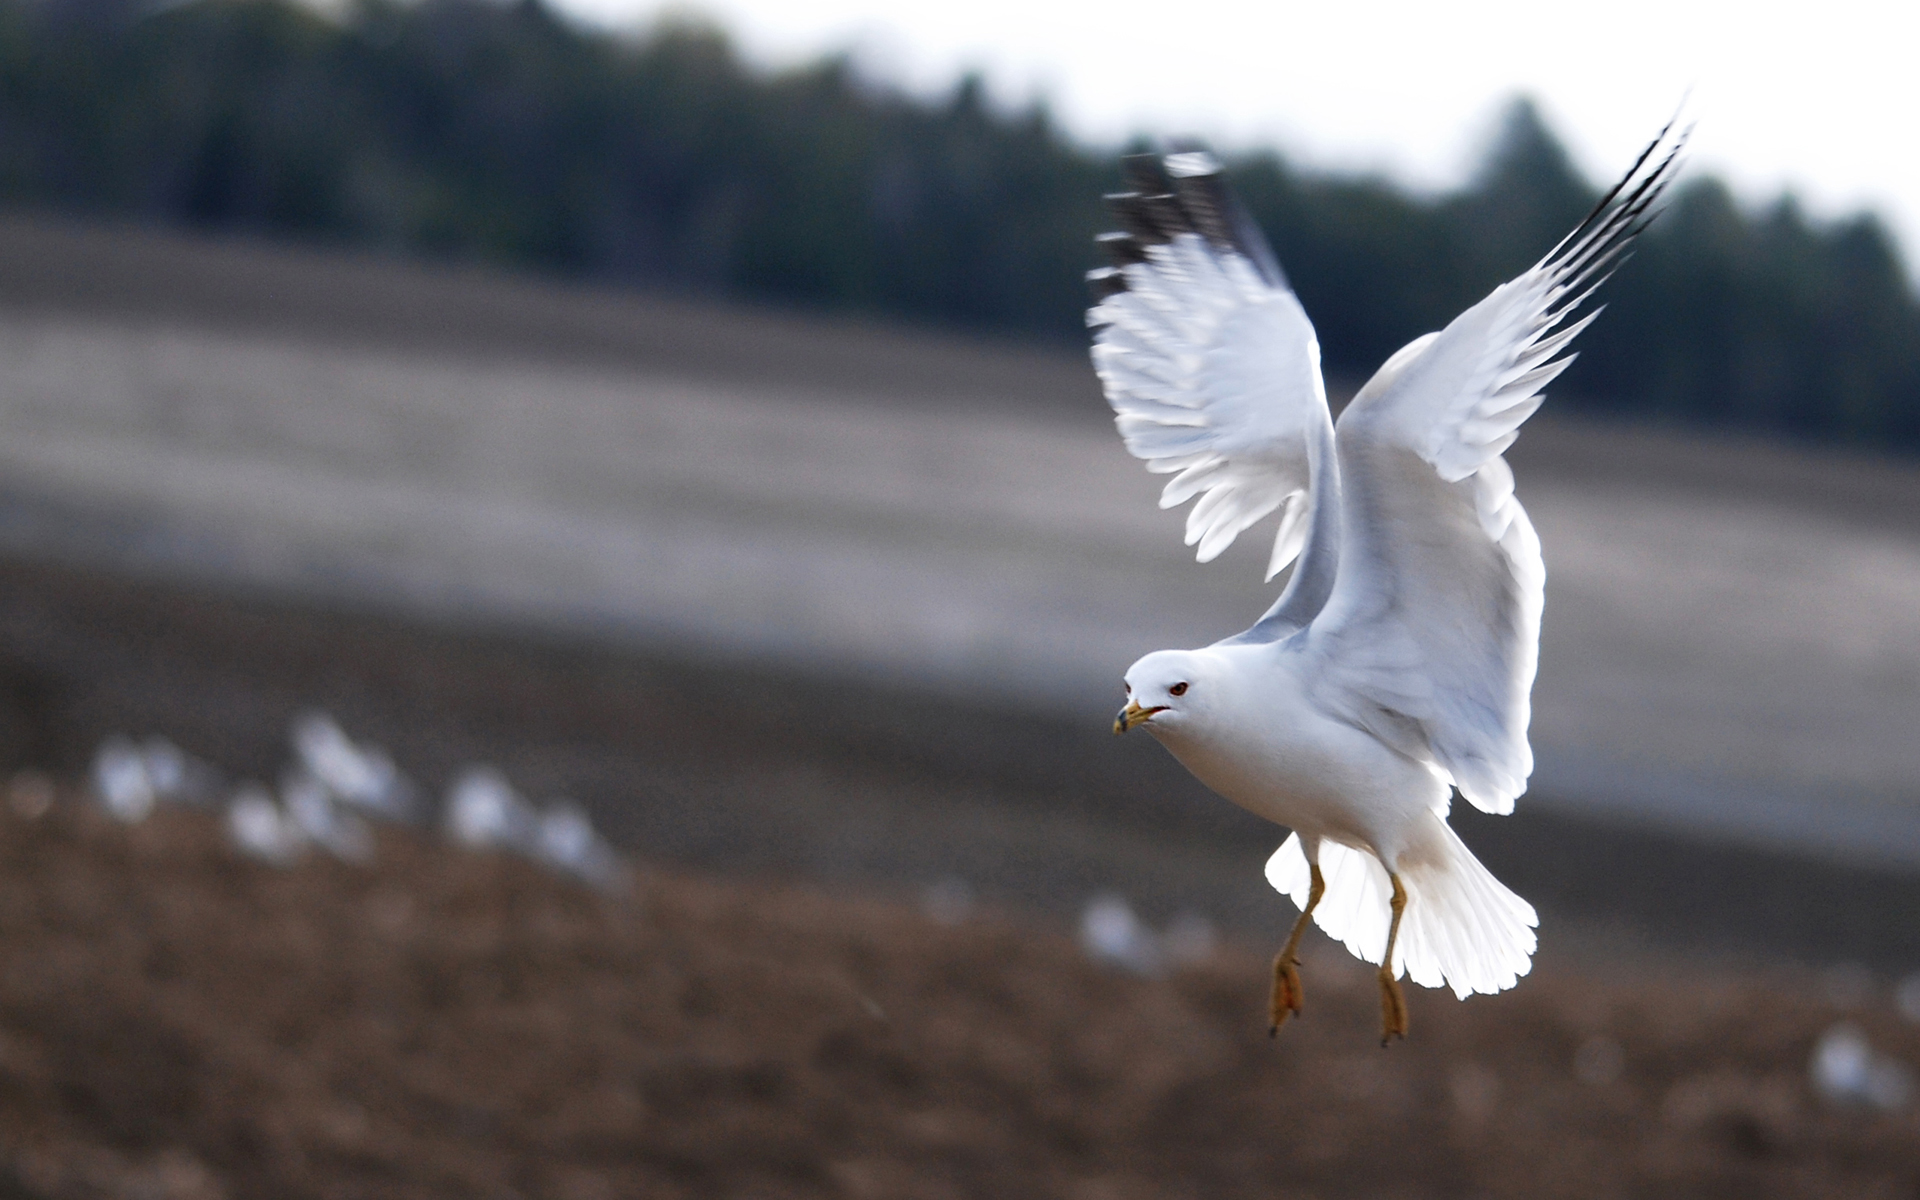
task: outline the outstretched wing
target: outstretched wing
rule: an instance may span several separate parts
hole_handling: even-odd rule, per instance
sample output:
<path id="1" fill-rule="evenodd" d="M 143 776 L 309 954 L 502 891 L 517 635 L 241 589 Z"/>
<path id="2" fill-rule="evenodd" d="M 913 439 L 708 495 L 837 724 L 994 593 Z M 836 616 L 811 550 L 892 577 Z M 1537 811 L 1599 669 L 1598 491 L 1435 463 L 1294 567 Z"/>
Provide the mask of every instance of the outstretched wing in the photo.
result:
<path id="1" fill-rule="evenodd" d="M 1685 132 L 1671 137 L 1669 125 L 1591 215 L 1534 268 L 1498 288 L 1439 332 L 1419 339 L 1394 355 L 1343 413 L 1336 434 L 1343 508 L 1340 568 L 1330 596 L 1303 643 L 1320 704 L 1416 757 L 1438 762 L 1469 802 L 1487 812 L 1509 813 L 1533 768 L 1527 737 L 1545 574 L 1537 536 L 1513 492 L 1513 475 L 1501 456 L 1542 401 L 1541 389 L 1573 360 L 1560 353 L 1597 313 L 1558 328 L 1619 263 L 1675 171 Z"/>
<path id="2" fill-rule="evenodd" d="M 1173 473 L 1159 500 L 1164 509 L 1199 496 L 1187 520 L 1186 540 L 1202 563 L 1217 557 L 1247 526 L 1284 507 L 1268 572 L 1269 579 L 1295 558 L 1306 538 L 1311 508 L 1309 438 L 1331 430 L 1314 331 L 1261 234 L 1224 183 L 1218 162 L 1201 150 L 1131 157 L 1123 161 L 1136 190 L 1107 198 L 1125 230 L 1099 238 L 1115 265 L 1089 273 L 1097 302 L 1087 315 L 1094 332 L 1093 361 L 1128 449 L 1157 473 Z"/>

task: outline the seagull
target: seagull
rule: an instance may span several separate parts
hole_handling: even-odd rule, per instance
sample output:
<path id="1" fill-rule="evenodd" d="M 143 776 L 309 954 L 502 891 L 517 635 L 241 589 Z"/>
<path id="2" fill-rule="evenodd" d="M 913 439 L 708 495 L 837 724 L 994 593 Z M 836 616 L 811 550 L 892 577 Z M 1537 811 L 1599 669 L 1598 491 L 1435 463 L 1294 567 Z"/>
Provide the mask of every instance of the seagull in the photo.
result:
<path id="1" fill-rule="evenodd" d="M 1303 1009 L 1297 949 L 1310 920 L 1378 971 L 1384 1046 L 1409 1030 L 1400 976 L 1465 997 L 1512 988 L 1531 966 L 1537 914 L 1484 867 L 1446 822 L 1454 793 L 1485 813 L 1510 814 L 1533 769 L 1527 736 L 1545 577 L 1539 539 L 1518 500 L 1504 453 L 1543 400 L 1542 389 L 1573 361 L 1566 348 L 1600 311 L 1569 322 L 1653 218 L 1688 137 L 1670 122 L 1593 212 L 1536 264 L 1452 320 L 1392 354 L 1334 422 L 1328 408 L 1315 331 L 1265 239 L 1204 149 L 1124 158 L 1132 191 L 1106 198 L 1123 229 L 1098 238 L 1113 264 L 1090 273 L 1094 364 L 1127 449 L 1156 473 L 1170 474 L 1159 503 L 1169 509 L 1194 498 L 1185 539 L 1207 563 L 1257 520 L 1279 513 L 1267 579 L 1294 564 L 1279 598 L 1249 629 L 1203 648 L 1152 652 L 1130 666 L 1116 734 L 1143 726 L 1211 791 L 1292 831 L 1265 867 L 1268 880 L 1301 910 L 1272 967 L 1270 1033 Z"/>

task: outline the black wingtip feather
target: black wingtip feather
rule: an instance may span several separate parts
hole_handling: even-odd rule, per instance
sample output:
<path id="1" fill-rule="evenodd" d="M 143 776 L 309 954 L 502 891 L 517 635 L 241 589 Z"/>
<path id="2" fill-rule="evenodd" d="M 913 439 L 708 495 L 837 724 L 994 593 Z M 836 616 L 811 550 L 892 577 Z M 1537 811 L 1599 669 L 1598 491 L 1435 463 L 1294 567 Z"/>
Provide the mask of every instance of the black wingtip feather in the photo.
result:
<path id="1" fill-rule="evenodd" d="M 1134 190 L 1103 198 L 1124 231 L 1099 235 L 1097 241 L 1115 268 L 1146 261 L 1148 247 L 1164 244 L 1183 233 L 1196 233 L 1218 248 L 1229 249 L 1245 257 L 1272 286 L 1286 287 L 1286 280 L 1266 240 L 1218 169 L 1169 171 L 1167 158 L 1154 153 L 1122 156 L 1122 173 Z M 1124 272 L 1114 269 L 1089 275 L 1097 301 L 1126 289 Z M 1169 142 L 1169 154 L 1198 155 L 1206 153 L 1197 142 Z"/>
<path id="2" fill-rule="evenodd" d="M 1104 267 L 1087 272 L 1086 278 L 1095 305 L 1109 297 L 1127 291 L 1127 282 L 1123 271 L 1118 267 Z"/>
<path id="3" fill-rule="evenodd" d="M 1613 203 L 1634 178 L 1671 131 L 1675 118 L 1670 118 L 1655 137 L 1642 151 L 1628 170 L 1609 192 L 1604 195 L 1582 221 L 1554 249 L 1555 253 L 1563 246 L 1580 238 Z M 1686 134 L 1680 140 L 1684 145 Z"/>
<path id="4" fill-rule="evenodd" d="M 1631 245 L 1659 214 L 1658 203 L 1678 171 L 1692 127 L 1688 126 L 1675 133 L 1676 117 L 1669 120 L 1612 189 L 1605 194 L 1584 219 L 1543 258 L 1537 268 L 1553 271 L 1564 298 L 1552 307 L 1555 321 L 1576 309 L 1631 256 Z M 1664 145 L 1666 151 L 1649 171 L 1645 169 Z"/>
<path id="5" fill-rule="evenodd" d="M 1112 266 L 1121 267 L 1147 260 L 1146 247 L 1131 234 L 1123 232 L 1108 232 L 1096 236 L 1096 244 L 1105 252 Z"/>
<path id="6" fill-rule="evenodd" d="M 1184 219 L 1172 197 L 1129 192 L 1105 196 L 1108 208 L 1129 235 L 1144 246 L 1164 244 L 1183 231 Z"/>
<path id="7" fill-rule="evenodd" d="M 1678 163 L 1686 132 L 1652 171 L 1641 177 L 1640 170 L 1666 137 L 1666 128 L 1580 224 L 1542 259 L 1540 266 L 1554 266 L 1566 271 L 1577 271 L 1615 251 L 1618 246 L 1638 235 L 1652 218 L 1640 219 L 1665 190 Z"/>
<path id="8" fill-rule="evenodd" d="M 1200 176 L 1183 176 L 1173 181 L 1180 202 L 1196 231 L 1216 246 L 1231 246 L 1237 249 L 1235 233 L 1227 214 L 1233 199 L 1219 173 Z"/>
<path id="9" fill-rule="evenodd" d="M 1167 194 L 1173 190 L 1171 182 L 1163 167 L 1160 156 L 1152 153 L 1125 155 L 1121 160 L 1122 173 L 1135 191 L 1145 194 Z"/>

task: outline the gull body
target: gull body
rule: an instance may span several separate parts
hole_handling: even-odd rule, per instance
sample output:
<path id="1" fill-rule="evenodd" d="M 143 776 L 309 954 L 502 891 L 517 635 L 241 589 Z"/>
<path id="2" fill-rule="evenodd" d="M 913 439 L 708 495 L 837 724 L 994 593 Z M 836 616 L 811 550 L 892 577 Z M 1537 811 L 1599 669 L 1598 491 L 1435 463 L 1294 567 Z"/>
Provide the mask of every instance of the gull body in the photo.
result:
<path id="1" fill-rule="evenodd" d="M 1267 864 L 1268 879 L 1303 910 L 1274 966 L 1273 1027 L 1301 1008 L 1296 950 L 1309 919 L 1380 970 L 1384 1040 L 1407 1032 L 1399 976 L 1466 995 L 1510 988 L 1530 969 L 1536 913 L 1483 867 L 1446 823 L 1454 795 L 1489 813 L 1510 813 L 1533 767 L 1527 732 L 1546 575 L 1540 548 L 1502 455 L 1571 356 L 1562 352 L 1598 312 L 1568 322 L 1649 220 L 1686 140 L 1668 127 L 1582 223 L 1534 267 L 1388 360 L 1334 423 L 1327 406 L 1314 331 L 1259 229 L 1245 216 L 1213 158 L 1198 150 L 1124 160 L 1138 190 L 1108 198 L 1126 230 L 1101 237 L 1115 264 L 1094 273 L 1094 361 L 1128 449 L 1169 480 L 1162 507 L 1198 498 L 1187 520 L 1187 540 L 1207 562 L 1262 516 L 1280 513 L 1268 578 L 1293 565 L 1284 591 L 1253 627 L 1205 648 L 1150 653 L 1130 667 L 1116 733 L 1143 725 L 1200 780 L 1223 797 L 1293 832 Z"/>
<path id="2" fill-rule="evenodd" d="M 1164 707 L 1143 725 L 1200 781 L 1222 797 L 1315 843 L 1325 839 L 1367 850 L 1384 861 L 1397 862 L 1408 852 L 1429 849 L 1436 813 L 1445 813 L 1451 789 L 1444 777 L 1352 725 L 1331 718 L 1309 702 L 1302 655 L 1281 643 L 1156 652 L 1141 659 L 1126 674 L 1129 693 Z M 1166 693 L 1179 682 L 1189 682 L 1189 692 L 1178 698 Z"/>

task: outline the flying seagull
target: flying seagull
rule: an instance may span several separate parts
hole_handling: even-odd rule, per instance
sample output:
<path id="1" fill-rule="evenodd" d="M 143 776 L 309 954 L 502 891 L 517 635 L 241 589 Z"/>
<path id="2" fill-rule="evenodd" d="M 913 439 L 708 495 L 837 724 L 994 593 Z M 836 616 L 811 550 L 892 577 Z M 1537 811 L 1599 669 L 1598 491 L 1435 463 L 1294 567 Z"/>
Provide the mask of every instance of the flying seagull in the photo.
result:
<path id="1" fill-rule="evenodd" d="M 1652 218 L 1687 137 L 1669 124 L 1587 218 L 1536 264 L 1455 318 L 1392 355 L 1334 422 L 1328 409 L 1314 330 L 1259 228 L 1248 218 L 1212 156 L 1195 149 L 1123 160 L 1133 191 L 1107 198 L 1124 230 L 1099 238 L 1114 265 L 1091 272 L 1093 361 L 1128 449 L 1154 472 L 1172 474 L 1159 503 L 1171 508 L 1195 497 L 1185 537 L 1206 563 L 1261 517 L 1280 513 L 1268 578 L 1296 563 L 1280 598 L 1250 629 L 1201 649 L 1155 651 L 1131 666 L 1115 733 L 1144 726 L 1212 791 L 1293 831 L 1265 867 L 1268 880 L 1302 909 L 1272 968 L 1271 1031 L 1302 1009 L 1297 950 L 1309 919 L 1378 969 L 1384 1044 L 1407 1033 L 1408 1013 L 1398 976 L 1465 996 L 1511 988 L 1530 968 L 1536 912 L 1485 869 L 1446 823 L 1454 792 L 1485 813 L 1510 814 L 1533 768 L 1527 737 L 1545 574 L 1539 543 L 1502 455 L 1572 356 L 1561 353 L 1599 312 L 1568 322 Z"/>

